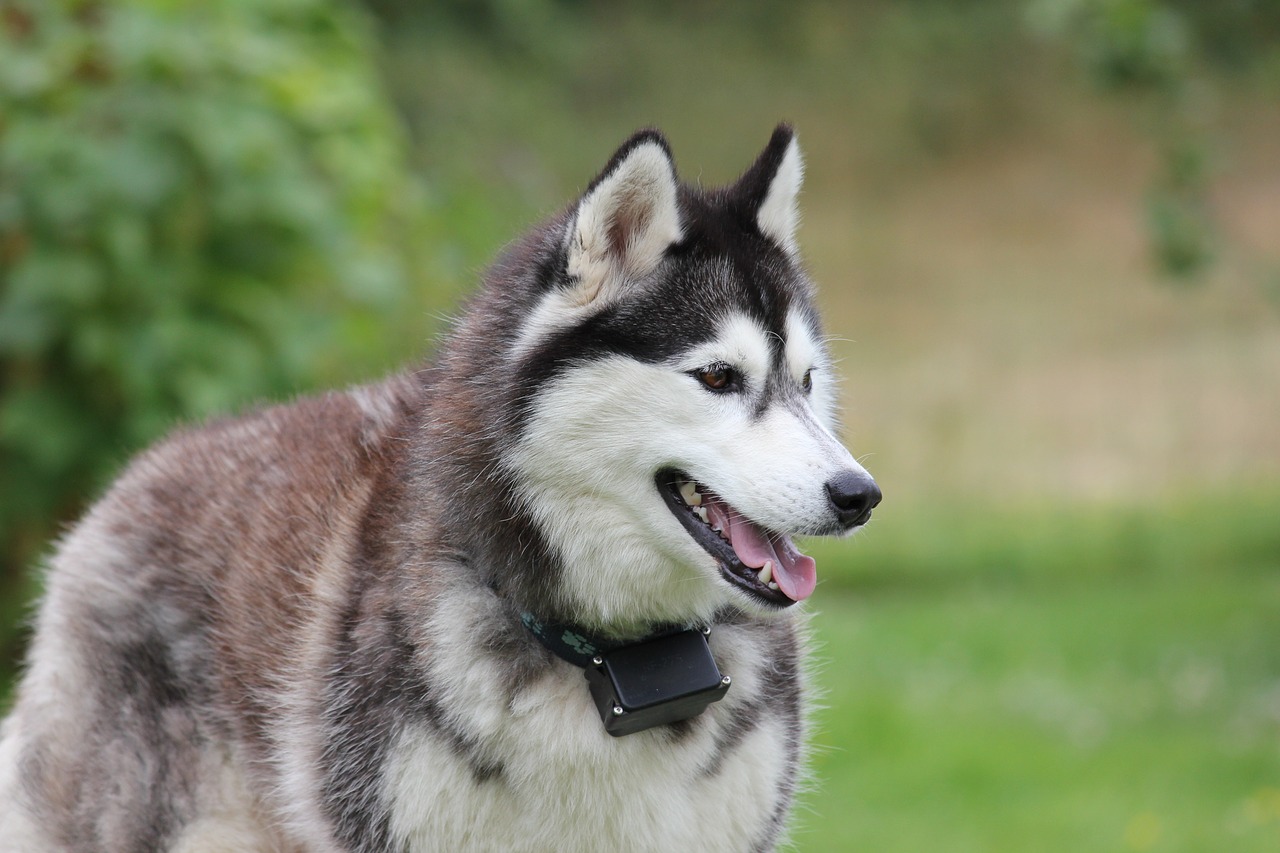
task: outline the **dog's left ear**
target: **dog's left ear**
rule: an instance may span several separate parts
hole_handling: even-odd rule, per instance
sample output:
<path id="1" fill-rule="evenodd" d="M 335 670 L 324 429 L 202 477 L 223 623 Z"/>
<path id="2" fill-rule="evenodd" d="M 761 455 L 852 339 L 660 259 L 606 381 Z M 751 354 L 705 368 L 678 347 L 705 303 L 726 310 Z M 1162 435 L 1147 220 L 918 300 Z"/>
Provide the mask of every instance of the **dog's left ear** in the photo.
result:
<path id="1" fill-rule="evenodd" d="M 678 205 L 678 189 L 673 160 L 666 139 L 656 130 L 639 131 L 620 147 L 580 201 L 567 233 L 568 273 L 577 279 L 573 296 L 578 305 L 586 305 L 598 299 L 615 297 L 627 283 L 652 271 L 662 259 L 668 247 L 683 237 Z"/>
<path id="2" fill-rule="evenodd" d="M 740 178 L 735 189 L 754 216 L 758 230 L 790 254 L 796 255 L 798 251 L 795 236 L 799 219 L 797 200 L 803 177 L 803 161 L 794 131 L 789 124 L 783 123 L 778 125 L 765 149 L 754 163 Z"/>

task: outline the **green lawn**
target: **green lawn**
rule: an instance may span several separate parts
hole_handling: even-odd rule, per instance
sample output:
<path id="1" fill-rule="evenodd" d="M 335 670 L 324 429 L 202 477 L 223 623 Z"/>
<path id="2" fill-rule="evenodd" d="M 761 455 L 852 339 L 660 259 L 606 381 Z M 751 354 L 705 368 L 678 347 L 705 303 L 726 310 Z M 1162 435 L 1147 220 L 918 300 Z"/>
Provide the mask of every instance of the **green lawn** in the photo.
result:
<path id="1" fill-rule="evenodd" d="M 814 781 L 793 840 L 800 851 L 1236 851 L 1280 851 L 1280 500 L 1239 500 L 1057 515 L 1059 533 L 1049 533 L 1048 515 L 1022 515 L 937 525 L 912 538 L 904 528 L 922 520 L 913 514 L 886 521 L 884 536 L 842 547 L 820 549 L 829 579 L 814 596 L 814 630 L 821 647 L 816 680 L 827 696 L 817 721 Z M 950 532 L 957 541 L 952 565 L 927 560 Z M 898 580 L 872 567 L 877 559 L 897 562 Z M 1003 526 L 1006 533 L 985 546 L 973 526 L 992 534 Z"/>

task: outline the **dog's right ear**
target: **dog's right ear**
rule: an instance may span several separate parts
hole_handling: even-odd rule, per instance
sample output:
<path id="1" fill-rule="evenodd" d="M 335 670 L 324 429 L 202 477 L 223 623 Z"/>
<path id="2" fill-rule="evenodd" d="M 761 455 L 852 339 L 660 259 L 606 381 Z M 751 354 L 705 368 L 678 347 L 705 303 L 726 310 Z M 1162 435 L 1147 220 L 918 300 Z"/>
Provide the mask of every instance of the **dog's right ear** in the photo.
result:
<path id="1" fill-rule="evenodd" d="M 678 190 L 673 160 L 666 139 L 656 130 L 642 130 L 630 138 L 617 151 L 601 174 L 593 181 L 579 203 L 566 233 L 567 272 L 576 280 L 572 288 L 575 302 L 580 306 L 617 296 L 627 282 L 650 272 L 659 263 L 668 247 L 683 237 L 677 200 Z"/>

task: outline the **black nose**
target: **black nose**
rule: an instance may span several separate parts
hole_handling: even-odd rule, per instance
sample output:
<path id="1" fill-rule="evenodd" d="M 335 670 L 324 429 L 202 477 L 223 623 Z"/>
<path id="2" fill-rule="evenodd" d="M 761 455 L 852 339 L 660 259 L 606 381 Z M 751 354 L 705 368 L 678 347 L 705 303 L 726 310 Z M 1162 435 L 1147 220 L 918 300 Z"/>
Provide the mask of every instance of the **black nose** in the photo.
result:
<path id="1" fill-rule="evenodd" d="M 879 504 L 882 498 L 881 490 L 870 476 L 864 473 L 845 471 L 835 476 L 825 484 L 830 503 L 841 524 L 848 529 L 865 523 L 870 517 L 872 509 Z"/>

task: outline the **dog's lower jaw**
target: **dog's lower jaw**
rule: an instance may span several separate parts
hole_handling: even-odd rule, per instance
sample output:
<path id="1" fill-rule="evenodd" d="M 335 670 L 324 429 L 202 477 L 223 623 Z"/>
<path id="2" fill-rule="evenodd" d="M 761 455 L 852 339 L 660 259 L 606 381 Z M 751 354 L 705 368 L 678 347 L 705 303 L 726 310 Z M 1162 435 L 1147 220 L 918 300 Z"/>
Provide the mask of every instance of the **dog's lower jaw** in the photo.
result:
<path id="1" fill-rule="evenodd" d="M 795 604 L 796 600 L 786 594 L 771 576 L 772 565 L 767 563 L 761 568 L 748 567 L 738 556 L 732 544 L 712 527 L 705 510 L 698 512 L 701 507 L 691 504 L 691 500 L 697 500 L 696 485 L 693 494 L 689 493 L 692 482 L 684 473 L 676 469 L 664 469 L 655 476 L 655 484 L 665 504 L 696 544 L 714 559 L 719 574 L 752 609 L 768 612 L 785 609 Z"/>

